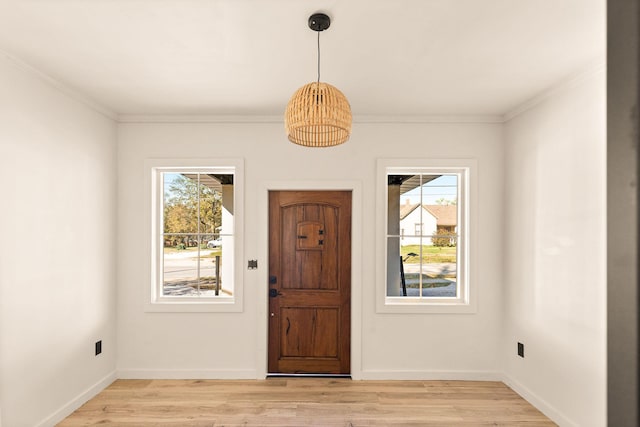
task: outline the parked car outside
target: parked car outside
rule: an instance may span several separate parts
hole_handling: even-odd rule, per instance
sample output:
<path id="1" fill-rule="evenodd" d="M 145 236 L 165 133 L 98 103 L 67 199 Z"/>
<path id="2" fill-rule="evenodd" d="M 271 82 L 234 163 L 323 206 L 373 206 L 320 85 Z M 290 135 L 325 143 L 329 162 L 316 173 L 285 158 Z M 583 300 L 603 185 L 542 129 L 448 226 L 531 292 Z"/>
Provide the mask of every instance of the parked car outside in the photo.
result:
<path id="1" fill-rule="evenodd" d="M 212 240 L 208 241 L 207 243 L 207 247 L 210 248 L 214 248 L 223 246 L 222 245 L 222 241 L 220 236 L 219 238 Z"/>

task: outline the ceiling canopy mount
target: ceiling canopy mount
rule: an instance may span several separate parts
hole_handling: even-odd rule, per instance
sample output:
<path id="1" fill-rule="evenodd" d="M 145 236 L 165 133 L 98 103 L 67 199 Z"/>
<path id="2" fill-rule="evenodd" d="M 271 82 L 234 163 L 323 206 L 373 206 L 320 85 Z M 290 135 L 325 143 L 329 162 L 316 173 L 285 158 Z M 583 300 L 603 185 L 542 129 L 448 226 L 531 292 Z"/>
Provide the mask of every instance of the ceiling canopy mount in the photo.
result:
<path id="1" fill-rule="evenodd" d="M 352 116 L 349 102 L 342 92 L 333 86 L 320 81 L 320 32 L 324 31 L 329 28 L 331 22 L 329 16 L 323 13 L 313 13 L 308 20 L 309 29 L 318 32 L 318 76 L 317 81 L 306 84 L 295 92 L 288 103 L 285 113 L 285 128 L 288 139 L 295 144 L 308 147 L 329 147 L 339 145 L 348 140 L 351 134 Z"/>
<path id="2" fill-rule="evenodd" d="M 308 24 L 310 29 L 318 32 L 322 31 L 327 30 L 330 26 L 331 21 L 329 16 L 323 13 L 315 13 L 309 17 Z"/>

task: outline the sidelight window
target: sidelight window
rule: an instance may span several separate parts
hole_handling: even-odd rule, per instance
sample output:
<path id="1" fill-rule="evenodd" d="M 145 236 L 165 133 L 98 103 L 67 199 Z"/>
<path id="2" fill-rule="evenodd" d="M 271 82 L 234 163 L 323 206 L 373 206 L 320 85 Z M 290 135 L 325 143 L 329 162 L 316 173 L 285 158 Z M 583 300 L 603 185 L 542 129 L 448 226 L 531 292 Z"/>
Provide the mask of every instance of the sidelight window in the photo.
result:
<path id="1" fill-rule="evenodd" d="M 405 160 L 380 160 L 379 165 L 380 232 L 381 262 L 385 270 L 379 274 L 381 284 L 378 288 L 378 310 L 384 312 L 463 312 L 472 310 L 469 273 L 470 233 L 469 225 L 471 209 L 470 192 L 471 176 L 473 163 L 469 161 Z"/>
<path id="2" fill-rule="evenodd" d="M 238 232 L 241 228 L 242 209 L 239 194 L 241 180 L 240 165 L 193 166 L 177 161 L 173 164 L 151 166 L 152 220 L 152 286 L 147 307 L 150 311 L 238 311 L 241 290 L 239 270 L 237 264 L 239 245 Z"/>

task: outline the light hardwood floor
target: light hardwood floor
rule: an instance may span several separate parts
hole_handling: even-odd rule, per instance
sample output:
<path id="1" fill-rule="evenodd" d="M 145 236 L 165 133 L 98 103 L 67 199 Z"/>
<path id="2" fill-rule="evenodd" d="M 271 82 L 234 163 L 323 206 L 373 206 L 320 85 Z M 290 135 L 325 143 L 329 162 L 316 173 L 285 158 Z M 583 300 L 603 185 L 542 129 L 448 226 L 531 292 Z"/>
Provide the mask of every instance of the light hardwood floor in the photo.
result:
<path id="1" fill-rule="evenodd" d="M 354 381 L 346 379 L 288 378 L 275 378 L 260 381 L 238 380 L 118 380 L 59 424 L 64 427 L 95 425 L 148 426 L 341 426 L 347 427 L 376 426 L 555 426 L 552 422 L 503 383 L 496 382 L 442 381 Z"/>

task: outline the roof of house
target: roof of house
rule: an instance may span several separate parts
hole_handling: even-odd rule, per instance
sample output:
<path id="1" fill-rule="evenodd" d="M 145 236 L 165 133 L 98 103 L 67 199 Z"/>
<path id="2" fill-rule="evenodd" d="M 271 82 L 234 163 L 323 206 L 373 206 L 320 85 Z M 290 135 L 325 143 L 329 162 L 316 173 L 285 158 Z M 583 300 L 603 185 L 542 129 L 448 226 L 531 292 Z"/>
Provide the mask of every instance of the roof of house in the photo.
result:
<path id="1" fill-rule="evenodd" d="M 400 220 L 402 220 L 410 214 L 414 210 L 420 205 L 418 204 L 413 204 L 405 203 L 400 206 Z"/>
<path id="2" fill-rule="evenodd" d="M 457 226 L 457 205 L 423 205 L 423 208 L 432 214 L 436 219 L 437 226 Z M 400 206 L 400 221 L 405 218 L 419 206 L 419 204 L 404 204 Z"/>
<path id="3" fill-rule="evenodd" d="M 437 225 L 446 226 L 457 226 L 457 205 L 424 205 L 424 208 L 430 212 L 436 217 L 437 221 Z"/>

